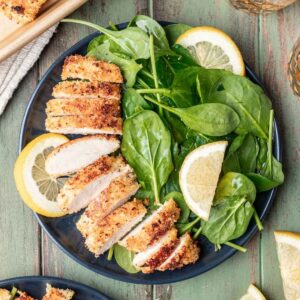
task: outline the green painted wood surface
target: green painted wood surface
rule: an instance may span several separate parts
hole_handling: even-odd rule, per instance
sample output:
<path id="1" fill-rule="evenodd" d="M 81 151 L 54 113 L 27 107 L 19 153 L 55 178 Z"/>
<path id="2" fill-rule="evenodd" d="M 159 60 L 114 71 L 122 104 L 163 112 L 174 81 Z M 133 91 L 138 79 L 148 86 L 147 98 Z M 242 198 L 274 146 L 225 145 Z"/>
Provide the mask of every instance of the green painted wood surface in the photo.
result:
<path id="1" fill-rule="evenodd" d="M 257 235 L 247 246 L 249 251 L 245 254 L 238 254 L 208 273 L 181 283 L 154 287 L 129 284 L 114 281 L 89 271 L 77 264 L 65 255 L 41 232 L 31 211 L 24 206 L 18 195 L 13 182 L 13 167 L 16 157 L 20 124 L 30 95 L 43 74 L 60 53 L 91 32 L 88 28 L 69 24 L 60 25 L 56 34 L 44 51 L 39 60 L 20 85 L 0 121 L 0 279 L 17 276 L 39 274 L 65 277 L 79 281 L 99 289 L 114 299 L 158 299 L 162 300 L 175 299 L 231 300 L 238 299 L 246 290 L 250 282 L 254 282 L 261 287 L 270 300 L 283 300 L 283 295 L 274 242 L 273 231 L 277 229 L 300 231 L 299 221 L 300 203 L 298 196 L 300 187 L 297 181 L 300 176 L 300 104 L 292 93 L 287 80 L 286 70 L 291 48 L 300 35 L 300 1 L 280 12 L 263 16 L 258 16 L 235 10 L 227 0 L 122 0 L 94 0 L 85 5 L 71 16 L 106 25 L 109 20 L 118 23 L 128 20 L 137 13 L 148 13 L 157 19 L 185 23 L 193 25 L 210 25 L 219 27 L 232 36 L 240 48 L 246 61 L 259 75 L 273 101 L 280 124 L 284 145 L 284 160 L 287 177 L 285 184 L 280 190 L 270 214 L 264 223 L 265 229 L 262 235 Z"/>

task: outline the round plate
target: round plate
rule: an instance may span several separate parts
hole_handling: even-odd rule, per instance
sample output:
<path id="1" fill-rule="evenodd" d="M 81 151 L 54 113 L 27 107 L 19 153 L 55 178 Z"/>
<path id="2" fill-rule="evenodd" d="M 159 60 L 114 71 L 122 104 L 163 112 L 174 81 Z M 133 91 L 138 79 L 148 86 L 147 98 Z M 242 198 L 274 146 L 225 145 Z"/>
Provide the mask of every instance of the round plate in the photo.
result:
<path id="1" fill-rule="evenodd" d="M 223 246 L 221 250 L 216 252 L 213 245 L 204 238 L 200 238 L 201 253 L 201 257 L 197 263 L 187 266 L 182 269 L 173 271 L 159 272 L 147 275 L 140 272 L 135 274 L 130 274 L 121 269 L 114 261 L 108 261 L 105 254 L 97 259 L 87 250 L 84 244 L 84 240 L 75 225 L 80 216 L 80 213 L 60 218 L 48 218 L 40 215 L 36 215 L 39 222 L 42 227 L 56 244 L 66 253 L 76 261 L 91 270 L 105 276 L 115 279 L 128 282 L 144 284 L 159 284 L 176 282 L 196 276 L 205 272 L 215 267 L 223 262 L 234 254 L 236 250 L 227 246 Z M 43 77 L 34 92 L 27 107 L 21 129 L 19 150 L 21 151 L 26 144 L 39 135 L 45 133 L 45 123 L 46 115 L 45 110 L 47 101 L 51 98 L 52 90 L 54 85 L 61 81 L 60 77 L 63 63 L 66 57 L 73 54 L 80 54 L 85 55 L 87 47 L 90 41 L 98 35 L 98 33 L 94 33 L 83 39 L 61 55 L 52 65 Z M 269 211 L 276 193 L 276 188 L 267 192 L 259 194 L 255 202 L 255 206 L 259 216 L 263 220 Z M 252 220 L 246 233 L 240 238 L 234 241 L 237 245 L 243 245 L 250 240 L 253 235 L 258 231 L 254 221 Z M 274 140 L 274 156 L 281 162 L 281 144 L 276 122 L 275 121 Z M 260 84 L 255 74 L 246 66 L 247 76 L 255 83 Z M 126 27 L 127 23 L 124 23 L 117 26 L 121 29 Z M 163 26 L 171 23 L 161 22 Z"/>
<path id="2" fill-rule="evenodd" d="M 103 294 L 92 288 L 82 284 L 69 280 L 59 278 L 51 277 L 32 276 L 28 277 L 21 277 L 4 280 L 0 282 L 0 288 L 11 290 L 14 286 L 19 290 L 26 292 L 31 296 L 37 299 L 42 299 L 46 292 L 46 286 L 47 282 L 56 288 L 67 289 L 67 288 L 72 290 L 76 293 L 72 300 L 87 300 L 85 299 L 94 300 L 109 300 L 109 298 Z"/>

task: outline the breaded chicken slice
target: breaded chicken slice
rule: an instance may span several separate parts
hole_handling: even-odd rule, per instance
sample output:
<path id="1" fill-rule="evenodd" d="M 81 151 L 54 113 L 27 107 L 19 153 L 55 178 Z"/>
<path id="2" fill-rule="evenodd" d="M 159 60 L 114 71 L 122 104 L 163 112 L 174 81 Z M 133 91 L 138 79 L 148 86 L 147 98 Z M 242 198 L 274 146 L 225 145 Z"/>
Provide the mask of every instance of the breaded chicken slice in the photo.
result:
<path id="1" fill-rule="evenodd" d="M 93 115 L 78 115 L 76 116 L 69 116 L 51 117 L 47 117 L 45 124 L 46 130 L 50 132 L 58 133 L 63 134 L 80 134 L 84 135 L 95 134 L 115 134 L 122 135 L 122 124 L 123 122 L 121 117 L 115 117 L 111 116 L 109 117 L 105 116 Z"/>
<path id="2" fill-rule="evenodd" d="M 71 174 L 83 168 L 92 163 L 98 159 L 102 156 L 107 155 L 116 151 L 120 146 L 120 141 L 115 137 L 111 135 L 92 135 L 69 141 L 55 148 L 47 157 L 45 164 L 45 168 L 48 174 L 57 177 L 65 175 Z"/>
<path id="3" fill-rule="evenodd" d="M 35 299 L 29 296 L 26 292 L 18 291 L 18 295 L 20 296 L 15 297 L 14 300 L 35 300 Z"/>
<path id="4" fill-rule="evenodd" d="M 34 20 L 36 17 L 39 11 L 42 6 L 47 0 L 0 0 L 0 12 L 2 12 L 10 19 L 16 22 L 21 24 L 25 24 Z"/>
<path id="5" fill-rule="evenodd" d="M 172 253 L 171 254 L 157 269 L 157 270 L 161 271 L 172 270 L 184 267 L 186 265 L 195 263 L 199 258 L 200 249 L 196 244 L 191 237 L 189 233 L 185 233 L 184 235 L 180 237 L 179 243 Z"/>
<path id="6" fill-rule="evenodd" d="M 86 238 L 85 243 L 88 249 L 97 257 L 102 254 L 110 248 L 116 243 L 128 232 L 137 224 L 141 221 L 146 214 L 147 210 L 140 200 L 134 200 L 128 202 L 124 204 L 102 219 L 89 222 L 89 226 L 86 226 L 86 222 L 82 218 L 88 218 L 87 216 L 83 216 L 80 220 L 76 225 L 78 229 L 82 234 Z"/>
<path id="7" fill-rule="evenodd" d="M 151 245 L 145 250 L 136 254 L 133 260 L 133 264 L 136 268 L 144 273 L 150 273 L 154 272 L 156 268 L 162 264 L 171 254 L 177 245 L 178 244 L 177 231 L 174 227 L 168 231 L 159 239 L 155 243 Z"/>
<path id="8" fill-rule="evenodd" d="M 121 97 L 121 89 L 119 84 L 100 82 L 90 82 L 75 80 L 77 81 L 63 81 L 54 86 L 52 95 L 56 98 L 75 98 L 96 99 L 111 99 L 120 101 Z"/>
<path id="9" fill-rule="evenodd" d="M 10 300 L 11 296 L 10 291 L 9 291 L 5 289 L 0 289 L 0 300 Z"/>
<path id="10" fill-rule="evenodd" d="M 48 117 L 64 116 L 87 115 L 95 115 L 99 116 L 103 118 L 120 117 L 121 115 L 121 111 L 119 103 L 114 100 L 108 99 L 104 99 L 100 100 L 96 99 L 85 99 L 81 98 L 77 99 L 52 99 L 47 102 L 46 111 Z"/>
<path id="11" fill-rule="evenodd" d="M 174 226 L 174 224 L 178 219 L 180 215 L 180 210 L 174 200 L 171 199 L 166 202 L 157 210 L 148 217 L 132 231 L 123 239 L 118 243 L 121 245 L 131 251 L 138 252 L 146 250 L 147 247 L 156 240 L 167 231 Z"/>
<path id="12" fill-rule="evenodd" d="M 50 284 L 47 284 L 46 289 L 46 295 L 41 299 L 44 300 L 71 300 L 75 294 L 73 290 L 67 289 L 60 289 L 52 287 Z"/>
<path id="13" fill-rule="evenodd" d="M 68 179 L 58 194 L 57 201 L 62 210 L 68 213 L 74 213 L 79 211 L 84 208 L 104 190 L 108 187 L 111 181 L 123 174 L 132 170 L 130 166 L 127 164 L 122 156 L 115 157 L 111 156 L 103 156 L 98 160 L 77 172 L 76 175 Z"/>
<path id="14" fill-rule="evenodd" d="M 119 83 L 123 83 L 123 78 L 120 69 L 117 65 L 113 64 L 90 57 L 78 55 L 72 55 L 65 59 L 63 67 L 61 76 L 62 80 L 71 79 L 79 79 L 88 80 L 92 82 L 98 81 L 103 82 Z"/>
<path id="15" fill-rule="evenodd" d="M 83 228 L 88 227 L 92 224 L 99 221 L 116 209 L 121 206 L 131 198 L 136 193 L 139 188 L 139 184 L 137 183 L 135 174 L 131 171 L 129 171 L 111 181 L 108 187 L 101 192 L 99 196 L 92 201 L 85 210 L 77 224 L 78 227 Z"/>

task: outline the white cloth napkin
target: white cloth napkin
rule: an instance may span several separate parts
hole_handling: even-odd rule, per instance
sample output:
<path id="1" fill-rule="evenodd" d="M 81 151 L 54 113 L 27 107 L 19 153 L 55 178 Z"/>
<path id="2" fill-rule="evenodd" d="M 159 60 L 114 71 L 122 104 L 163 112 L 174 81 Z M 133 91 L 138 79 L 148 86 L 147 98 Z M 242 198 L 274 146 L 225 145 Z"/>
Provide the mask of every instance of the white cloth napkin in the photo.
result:
<path id="1" fill-rule="evenodd" d="M 56 29 L 57 25 L 55 25 L 36 39 L 27 45 L 18 52 L 10 57 L 4 61 L 0 63 L 0 115 L 2 114 L 8 102 L 11 98 L 15 90 L 20 82 L 38 59 L 43 49 L 48 43 L 54 33 Z"/>

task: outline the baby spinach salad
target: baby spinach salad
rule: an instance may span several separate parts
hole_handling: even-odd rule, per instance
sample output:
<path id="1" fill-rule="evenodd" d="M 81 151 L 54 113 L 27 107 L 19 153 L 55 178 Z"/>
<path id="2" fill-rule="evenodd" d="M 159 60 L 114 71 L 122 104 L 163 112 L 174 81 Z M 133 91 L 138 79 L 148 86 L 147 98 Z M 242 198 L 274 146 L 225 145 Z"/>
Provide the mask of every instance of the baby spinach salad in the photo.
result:
<path id="1" fill-rule="evenodd" d="M 223 243 L 242 251 L 246 250 L 235 244 L 231 241 L 238 238 L 245 233 L 251 219 L 254 218 L 261 231 L 262 225 L 253 205 L 257 194 L 274 188 L 283 183 L 284 177 L 281 163 L 273 156 L 272 147 L 274 115 L 270 101 L 261 88 L 246 77 L 235 75 L 228 71 L 216 69 L 205 69 L 197 64 L 187 49 L 175 43 L 176 38 L 191 27 L 184 24 L 176 24 L 163 27 L 154 20 L 146 16 L 135 16 L 125 29 L 119 30 L 113 25 L 111 30 L 81 20 L 63 20 L 89 26 L 103 33 L 90 42 L 87 55 L 106 60 L 119 65 L 125 78 L 122 104 L 124 123 L 121 152 L 135 171 L 141 187 L 135 197 L 150 200 L 149 211 L 153 210 L 161 203 L 173 197 L 181 209 L 181 215 L 177 226 L 180 233 L 190 232 L 196 240 L 202 234 L 219 250 Z M 205 221 L 196 216 L 187 206 L 178 183 L 178 174 L 184 159 L 191 151 L 200 146 L 217 140 L 225 140 L 229 142 L 209 219 Z M 121 246 L 115 246 L 115 258 L 120 266 L 131 273 L 136 272 L 131 263 L 134 255 Z"/>

